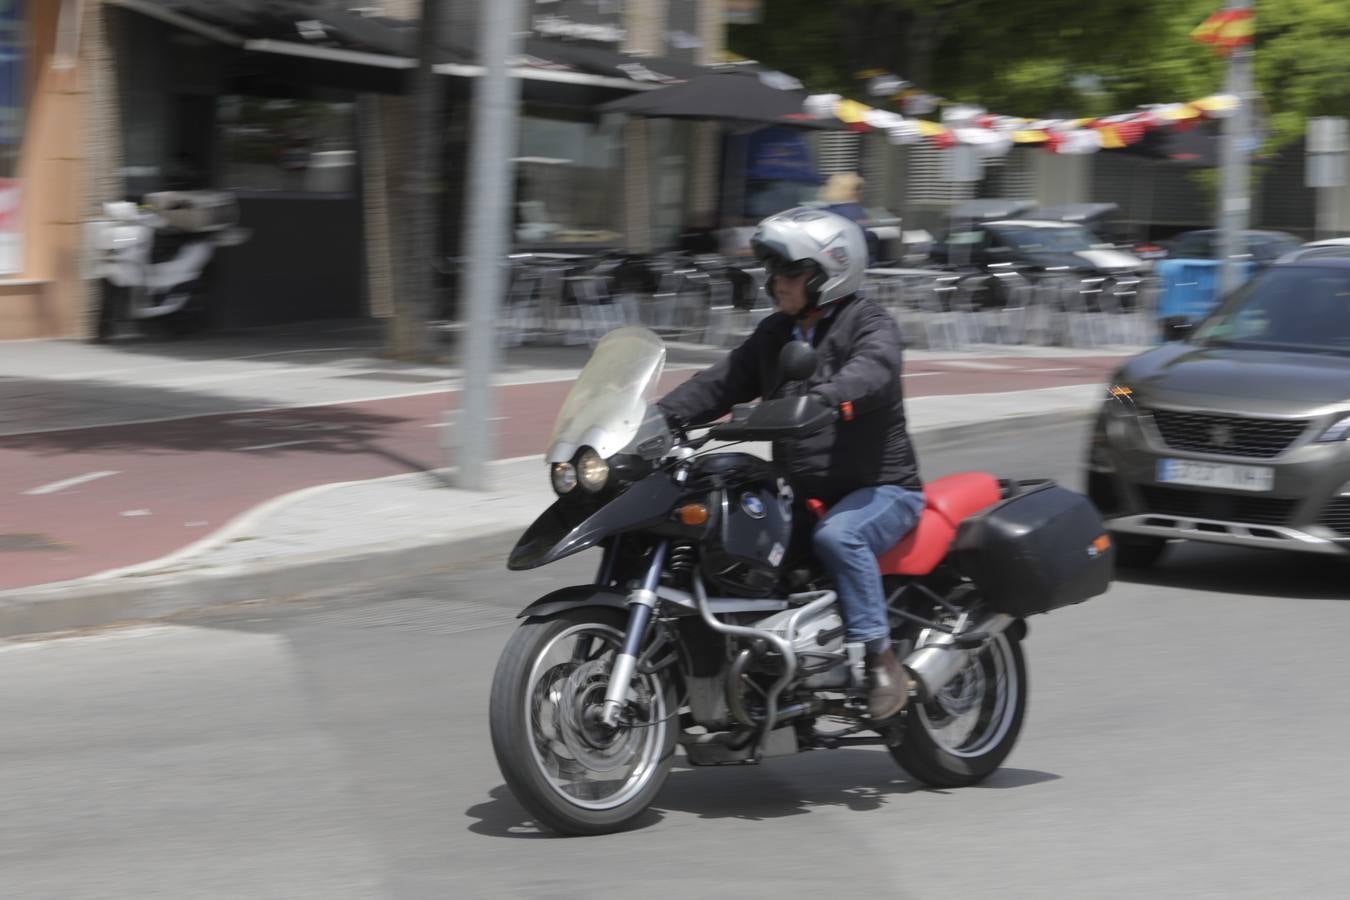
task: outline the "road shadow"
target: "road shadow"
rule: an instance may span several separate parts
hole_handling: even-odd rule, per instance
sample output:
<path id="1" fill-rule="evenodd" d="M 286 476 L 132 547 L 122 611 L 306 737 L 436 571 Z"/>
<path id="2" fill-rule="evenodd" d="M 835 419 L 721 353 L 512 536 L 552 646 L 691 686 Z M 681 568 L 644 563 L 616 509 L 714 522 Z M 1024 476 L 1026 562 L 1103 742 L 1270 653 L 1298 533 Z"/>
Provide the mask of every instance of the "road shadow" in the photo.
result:
<path id="1" fill-rule="evenodd" d="M 182 362 L 242 359 L 269 359 L 289 366 L 328 365 L 345 360 L 361 361 L 364 368 L 389 371 L 430 365 L 459 367 L 463 362 L 462 331 L 434 332 L 431 347 L 436 360 L 415 364 L 388 358 L 383 325 L 366 320 L 327 320 L 323 321 L 196 334 L 170 339 L 154 335 L 123 339 L 100 347 L 97 352 L 106 355 L 112 368 L 118 356 L 136 360 L 149 359 Z M 580 369 L 590 357 L 593 348 L 586 342 L 574 344 L 538 344 L 500 348 L 497 359 L 498 372 L 505 373 L 535 369 Z M 674 344 L 667 345 L 667 365 L 709 365 L 724 356 L 728 349 L 710 345 Z"/>
<path id="2" fill-rule="evenodd" d="M 660 821 L 666 813 L 681 812 L 703 819 L 737 819 L 747 821 L 764 821 L 808 814 L 820 808 L 842 808 L 861 813 L 880 809 L 899 797 L 916 792 L 953 793 L 927 787 L 900 770 L 888 753 L 855 748 L 769 760 L 759 765 L 698 768 L 686 767 L 681 758 L 648 812 L 639 821 L 635 828 L 646 828 Z M 468 827 L 471 832 L 497 837 L 538 838 L 552 833 L 535 825 L 503 784 L 489 791 L 490 800 L 470 808 L 465 814 L 477 820 Z M 1003 768 L 975 788 L 979 789 L 1017 789 L 1059 779 L 1059 775 L 1032 770 Z"/>
<path id="3" fill-rule="evenodd" d="M 0 378 L 0 428 L 33 427 L 30 423 L 43 421 L 42 409 L 63 411 L 47 420 L 82 420 L 82 426 L 0 435 L 0 449 L 29 452 L 44 456 L 128 451 L 146 455 L 198 453 L 204 451 L 242 451 L 261 456 L 280 455 L 302 446 L 307 453 L 377 456 L 392 463 L 395 471 L 428 472 L 430 478 L 446 463 L 434 437 L 429 432 L 425 450 L 412 455 L 394 448 L 388 439 L 393 430 L 411 420 L 407 416 L 337 405 L 282 409 L 263 399 L 157 386 L 119 384 L 96 380 L 52 380 Z M 167 419 L 128 424 L 99 424 L 102 409 L 119 419 Z"/>
<path id="4" fill-rule="evenodd" d="M 1350 572 L 1350 559 L 1290 551 L 1242 548 L 1183 541 L 1171 544 L 1160 562 L 1147 569 L 1116 569 L 1116 580 L 1133 584 L 1237 595 L 1318 600 L 1350 600 L 1350 589 L 1346 589 L 1346 579 Z"/>
<path id="5" fill-rule="evenodd" d="M 557 838 L 562 836 L 535 823 L 531 815 L 517 802 L 507 786 L 503 783 L 489 790 L 489 800 L 466 809 L 465 815 L 476 820 L 468 826 L 468 830 L 477 834 L 493 837 L 524 839 Z M 624 831 L 642 830 L 660 822 L 663 817 L 658 809 L 650 808 Z"/>

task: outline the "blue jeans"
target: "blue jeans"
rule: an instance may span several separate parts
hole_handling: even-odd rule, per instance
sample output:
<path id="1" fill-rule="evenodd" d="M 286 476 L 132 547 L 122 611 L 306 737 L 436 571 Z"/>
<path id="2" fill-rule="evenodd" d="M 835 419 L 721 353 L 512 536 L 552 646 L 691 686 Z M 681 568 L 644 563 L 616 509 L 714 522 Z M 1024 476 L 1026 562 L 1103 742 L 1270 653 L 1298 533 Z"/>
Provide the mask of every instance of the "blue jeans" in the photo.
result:
<path id="1" fill-rule="evenodd" d="M 843 498 L 816 527 L 813 537 L 814 552 L 833 577 L 846 629 L 846 640 L 868 643 L 867 652 L 877 652 L 887 647 L 890 629 L 885 596 L 877 556 L 891 549 L 916 525 L 924 506 L 924 494 L 894 485 L 879 485 L 856 490 Z"/>

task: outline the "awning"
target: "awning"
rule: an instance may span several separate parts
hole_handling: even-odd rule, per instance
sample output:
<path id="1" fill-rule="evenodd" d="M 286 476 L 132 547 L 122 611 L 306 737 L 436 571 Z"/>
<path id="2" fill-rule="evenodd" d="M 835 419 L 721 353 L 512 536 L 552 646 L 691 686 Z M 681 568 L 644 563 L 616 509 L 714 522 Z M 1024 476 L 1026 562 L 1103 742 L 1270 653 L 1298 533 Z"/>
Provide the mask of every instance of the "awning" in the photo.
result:
<path id="1" fill-rule="evenodd" d="M 128 9 L 247 53 L 383 71 L 381 77 L 370 78 L 367 89 L 401 93 L 407 73 L 415 68 L 416 22 L 377 16 L 365 16 L 333 9 L 315 0 L 104 0 L 108 4 Z M 525 82 L 527 98 L 532 87 L 576 85 L 609 92 L 609 96 L 646 90 L 675 83 L 707 70 L 671 60 L 634 57 L 569 41 L 535 38 L 527 40 L 512 74 Z M 471 43 L 445 42 L 439 49 L 433 71 L 450 77 L 475 78 L 484 73 Z"/>
<path id="2" fill-rule="evenodd" d="M 625 97 L 603 105 L 604 111 L 651 117 L 708 120 L 787 126 L 812 129 L 843 129 L 845 125 L 837 119 L 812 116 L 804 110 L 806 94 L 800 90 L 776 86 L 772 78 L 757 72 L 706 73 L 686 81 L 640 95 Z"/>

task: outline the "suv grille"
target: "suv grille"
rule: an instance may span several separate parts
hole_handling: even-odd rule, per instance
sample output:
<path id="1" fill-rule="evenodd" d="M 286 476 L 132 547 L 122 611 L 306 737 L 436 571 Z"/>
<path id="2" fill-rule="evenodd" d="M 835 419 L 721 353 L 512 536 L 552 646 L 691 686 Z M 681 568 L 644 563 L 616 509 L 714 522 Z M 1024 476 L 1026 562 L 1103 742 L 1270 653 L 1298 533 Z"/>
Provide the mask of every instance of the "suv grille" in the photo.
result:
<path id="1" fill-rule="evenodd" d="M 1139 486 L 1148 512 L 1164 515 L 1199 518 L 1227 522 L 1264 525 L 1282 525 L 1288 522 L 1297 504 L 1297 499 L 1243 496 L 1152 486 Z"/>
<path id="2" fill-rule="evenodd" d="M 1350 498 L 1339 498 L 1328 503 L 1324 510 L 1321 520 L 1322 524 L 1344 536 L 1350 537 Z"/>
<path id="3" fill-rule="evenodd" d="M 1308 420 L 1273 420 L 1159 409 L 1152 409 L 1152 416 L 1166 445 L 1176 450 L 1258 458 L 1272 458 L 1285 450 L 1301 435 L 1308 425 Z"/>

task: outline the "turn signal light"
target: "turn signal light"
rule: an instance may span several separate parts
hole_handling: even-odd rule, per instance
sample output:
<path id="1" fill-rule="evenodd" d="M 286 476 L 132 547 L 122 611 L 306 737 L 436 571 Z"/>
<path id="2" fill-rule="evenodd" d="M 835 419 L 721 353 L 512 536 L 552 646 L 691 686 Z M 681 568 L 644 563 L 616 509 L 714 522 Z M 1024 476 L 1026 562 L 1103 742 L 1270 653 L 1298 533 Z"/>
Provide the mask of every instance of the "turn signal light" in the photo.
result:
<path id="1" fill-rule="evenodd" d="M 709 509 L 703 504 L 686 504 L 676 510 L 679 519 L 685 526 L 699 526 L 705 524 L 709 518 Z"/>

